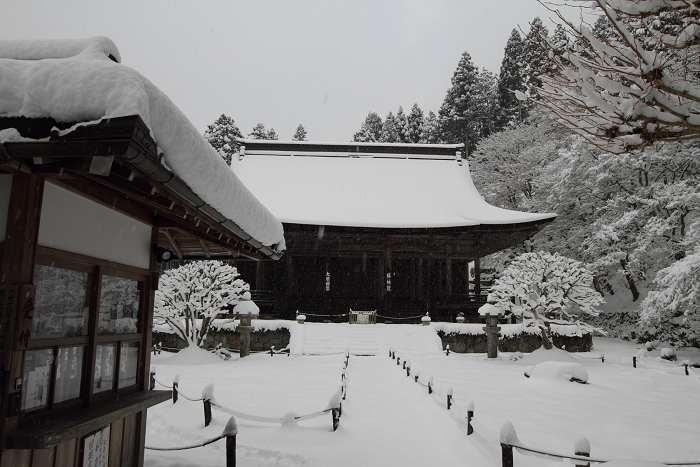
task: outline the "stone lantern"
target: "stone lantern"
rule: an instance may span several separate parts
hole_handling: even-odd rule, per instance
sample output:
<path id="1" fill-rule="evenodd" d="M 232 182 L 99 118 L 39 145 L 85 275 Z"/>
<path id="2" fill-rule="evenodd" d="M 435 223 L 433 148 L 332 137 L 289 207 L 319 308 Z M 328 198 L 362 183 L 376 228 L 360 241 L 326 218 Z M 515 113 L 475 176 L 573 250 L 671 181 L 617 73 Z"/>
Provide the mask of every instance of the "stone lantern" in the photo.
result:
<path id="1" fill-rule="evenodd" d="M 487 335 L 487 354 L 488 358 L 497 358 L 498 346 L 498 334 L 501 329 L 498 325 L 498 320 L 503 317 L 503 310 L 495 305 L 497 299 L 493 296 L 489 294 L 486 304 L 479 308 L 479 315 L 484 317 L 486 325 L 483 329 Z"/>
<path id="2" fill-rule="evenodd" d="M 259 317 L 259 308 L 251 299 L 251 295 L 249 291 L 245 291 L 233 310 L 234 315 L 237 315 L 240 321 L 238 328 L 240 339 L 240 357 L 244 357 L 250 354 L 250 332 L 253 331 L 252 322 L 252 317 Z"/>
<path id="3" fill-rule="evenodd" d="M 456 318 L 456 322 L 459 323 L 464 323 L 465 319 L 464 313 L 463 312 L 459 312 Z"/>

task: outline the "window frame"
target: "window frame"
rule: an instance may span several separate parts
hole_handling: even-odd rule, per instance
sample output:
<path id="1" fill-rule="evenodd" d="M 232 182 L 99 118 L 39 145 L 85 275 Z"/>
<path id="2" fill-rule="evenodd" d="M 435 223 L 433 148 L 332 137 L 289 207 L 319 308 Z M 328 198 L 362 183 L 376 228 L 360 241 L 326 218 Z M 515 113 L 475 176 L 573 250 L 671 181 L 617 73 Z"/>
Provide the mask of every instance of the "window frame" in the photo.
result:
<path id="1" fill-rule="evenodd" d="M 53 357 L 47 407 L 21 412 L 21 421 L 40 418 L 48 413 L 57 414 L 96 404 L 106 403 L 122 395 L 136 392 L 142 389 L 143 381 L 144 352 L 151 350 L 144 348 L 146 340 L 146 322 L 150 294 L 149 287 L 150 271 L 45 247 L 38 247 L 34 265 L 54 267 L 89 273 L 87 296 L 88 309 L 88 335 L 64 337 L 34 338 L 30 336 L 26 352 L 38 350 L 52 349 Z M 102 276 L 110 276 L 137 281 L 139 294 L 137 332 L 102 334 L 98 333 Z M 79 397 L 54 403 L 59 348 L 83 347 L 83 353 Z M 97 345 L 115 344 L 115 353 L 112 388 L 103 392 L 93 393 Z M 128 344 L 138 342 L 136 383 L 123 388 L 118 388 L 122 344 Z M 27 388 L 22 388 L 23 393 Z"/>

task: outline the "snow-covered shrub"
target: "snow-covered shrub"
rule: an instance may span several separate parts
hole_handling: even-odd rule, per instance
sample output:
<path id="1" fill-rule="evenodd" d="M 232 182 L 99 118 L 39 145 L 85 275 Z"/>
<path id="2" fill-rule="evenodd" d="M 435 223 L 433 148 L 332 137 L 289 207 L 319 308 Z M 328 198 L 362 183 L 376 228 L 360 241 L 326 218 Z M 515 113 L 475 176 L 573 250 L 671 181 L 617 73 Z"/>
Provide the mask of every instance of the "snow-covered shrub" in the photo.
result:
<path id="1" fill-rule="evenodd" d="M 580 313 L 595 316 L 599 314 L 596 307 L 604 301 L 601 295 L 592 287 L 593 275 L 581 262 L 556 254 L 541 251 L 533 253 L 526 253 L 516 257 L 495 282 L 491 292 L 497 298 L 498 306 L 522 318 L 525 326 L 539 327 L 545 348 L 552 348 L 551 337 L 548 324 L 558 319 L 575 320 Z"/>
<path id="2" fill-rule="evenodd" d="M 671 361 L 675 361 L 677 358 L 675 351 L 673 348 L 662 348 L 660 352 L 660 358 Z"/>
<path id="3" fill-rule="evenodd" d="M 640 308 L 640 317 L 646 331 L 654 338 L 676 342 L 683 346 L 700 346 L 700 279 L 700 245 L 696 245 L 693 252 L 670 266 L 659 271 L 653 282 L 654 290 L 649 291 Z"/>
<path id="4" fill-rule="evenodd" d="M 202 346 L 213 319 L 230 303 L 236 303 L 244 291 L 249 289 L 249 284 L 238 278 L 239 274 L 235 267 L 216 261 L 195 261 L 167 271 L 162 274 L 159 281 L 159 289 L 156 291 L 154 317 L 162 320 L 170 326 L 173 331 L 189 345 Z"/>

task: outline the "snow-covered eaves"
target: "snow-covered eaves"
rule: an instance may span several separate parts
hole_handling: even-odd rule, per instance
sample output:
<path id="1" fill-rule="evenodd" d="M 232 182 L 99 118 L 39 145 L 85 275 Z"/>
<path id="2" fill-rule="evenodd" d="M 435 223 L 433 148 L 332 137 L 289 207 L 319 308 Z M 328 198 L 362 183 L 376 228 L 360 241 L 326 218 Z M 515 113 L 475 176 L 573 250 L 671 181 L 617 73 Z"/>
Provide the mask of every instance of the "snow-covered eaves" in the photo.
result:
<path id="1" fill-rule="evenodd" d="M 285 223 L 353 227 L 392 228 L 449 228 L 453 227 L 515 225 L 554 220 L 556 213 L 530 213 L 508 210 L 489 205 L 478 192 L 472 181 L 467 161 L 461 155 L 462 145 L 416 145 L 381 143 L 341 143 L 287 142 L 260 140 L 239 140 L 244 148 L 231 166 L 238 176 L 278 219 Z"/>
<path id="2" fill-rule="evenodd" d="M 160 166 L 182 182 L 182 197 L 189 197 L 200 203 L 198 209 L 210 209 L 213 216 L 220 219 L 220 224 L 236 225 L 243 233 L 243 237 L 277 254 L 285 249 L 282 224 L 247 188 L 171 100 L 150 81 L 132 69 L 121 64 L 119 51 L 112 41 L 103 36 L 83 40 L 31 41 L 0 41 L 0 117 L 50 118 L 58 122 L 79 122 L 71 128 L 60 132 L 61 137 L 81 126 L 108 121 L 113 118 L 138 115 L 148 128 L 162 158 L 157 161 Z M 5 131 L 3 139 L 18 141 L 19 135 Z"/>

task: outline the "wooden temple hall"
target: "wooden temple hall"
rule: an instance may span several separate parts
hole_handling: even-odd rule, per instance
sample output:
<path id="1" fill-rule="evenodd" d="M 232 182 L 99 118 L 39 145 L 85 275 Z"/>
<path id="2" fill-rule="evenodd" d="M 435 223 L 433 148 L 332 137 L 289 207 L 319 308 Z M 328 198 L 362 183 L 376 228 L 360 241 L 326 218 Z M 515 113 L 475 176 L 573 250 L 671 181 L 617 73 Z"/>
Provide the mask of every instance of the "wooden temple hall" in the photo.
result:
<path id="1" fill-rule="evenodd" d="M 539 231 L 554 219 L 555 214 L 534 214 L 501 209 L 487 204 L 478 193 L 471 179 L 468 164 L 462 155 L 462 145 L 419 145 L 372 143 L 329 143 L 241 140 L 240 156 L 231 164 L 234 172 L 262 203 L 283 223 L 287 250 L 281 261 L 234 261 L 244 279 L 248 281 L 263 315 L 292 318 L 297 310 L 301 313 L 339 314 L 354 310 L 376 310 L 379 315 L 400 318 L 429 313 L 434 320 L 452 320 L 462 311 L 469 319 L 485 301 L 480 258 L 524 241 Z"/>

